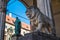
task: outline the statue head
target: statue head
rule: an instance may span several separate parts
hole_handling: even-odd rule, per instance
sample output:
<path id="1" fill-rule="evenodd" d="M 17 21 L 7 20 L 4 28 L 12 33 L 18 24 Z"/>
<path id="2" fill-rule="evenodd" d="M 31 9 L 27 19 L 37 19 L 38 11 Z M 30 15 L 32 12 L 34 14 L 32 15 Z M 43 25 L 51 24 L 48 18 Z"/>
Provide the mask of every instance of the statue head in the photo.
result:
<path id="1" fill-rule="evenodd" d="M 33 6 L 32 6 L 28 8 L 26 12 L 27 17 L 30 19 L 30 23 L 31 27 L 35 27 L 33 28 L 31 29 L 34 30 L 35 30 L 36 27 L 38 27 L 38 17 L 37 17 L 39 13 L 39 11 L 37 7 Z"/>
<path id="2" fill-rule="evenodd" d="M 33 6 L 32 6 L 28 8 L 27 9 L 26 14 L 30 20 L 32 18 L 37 15 L 36 14 L 36 13 L 39 14 L 40 12 L 40 11 L 37 7 Z"/>
<path id="3" fill-rule="evenodd" d="M 18 17 L 15 18 L 18 19 Z"/>
<path id="4" fill-rule="evenodd" d="M 33 15 L 34 17 L 34 7 L 29 7 L 26 12 L 26 15 L 29 17 L 27 18 L 32 18 Z"/>

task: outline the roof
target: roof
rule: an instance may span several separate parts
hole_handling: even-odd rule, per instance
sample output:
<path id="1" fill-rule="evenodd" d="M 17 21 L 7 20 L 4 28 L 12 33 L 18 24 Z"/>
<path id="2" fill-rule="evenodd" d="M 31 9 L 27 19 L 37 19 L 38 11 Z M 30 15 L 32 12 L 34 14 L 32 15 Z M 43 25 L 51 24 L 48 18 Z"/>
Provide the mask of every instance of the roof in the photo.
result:
<path id="1" fill-rule="evenodd" d="M 16 19 L 11 17 L 7 15 L 6 16 L 6 23 L 8 23 L 12 25 L 14 25 L 14 23 Z M 21 22 L 22 28 L 29 30 L 31 30 L 30 27 L 31 26 L 23 22 Z"/>

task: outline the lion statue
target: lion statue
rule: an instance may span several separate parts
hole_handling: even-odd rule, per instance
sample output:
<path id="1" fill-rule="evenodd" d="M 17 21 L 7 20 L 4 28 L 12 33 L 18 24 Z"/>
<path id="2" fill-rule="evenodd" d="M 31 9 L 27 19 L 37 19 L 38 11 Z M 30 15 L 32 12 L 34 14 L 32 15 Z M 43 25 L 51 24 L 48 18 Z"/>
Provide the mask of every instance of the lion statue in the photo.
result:
<path id="1" fill-rule="evenodd" d="M 33 6 L 32 6 L 28 8 L 26 12 L 27 17 L 30 19 L 31 30 L 33 30 L 30 32 L 38 31 L 49 34 L 53 34 L 54 29 L 52 32 L 52 27 L 50 21 L 52 20 L 50 19 L 40 11 L 37 7 Z"/>

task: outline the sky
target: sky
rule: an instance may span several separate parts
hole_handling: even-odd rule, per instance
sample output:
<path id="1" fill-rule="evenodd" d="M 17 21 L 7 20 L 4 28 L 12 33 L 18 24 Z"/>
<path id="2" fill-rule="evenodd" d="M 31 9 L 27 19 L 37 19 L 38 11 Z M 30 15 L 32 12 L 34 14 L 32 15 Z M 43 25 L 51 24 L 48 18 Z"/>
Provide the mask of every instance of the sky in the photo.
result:
<path id="1" fill-rule="evenodd" d="M 24 6 L 22 2 L 20 2 L 17 0 L 10 0 L 7 5 L 7 14 L 11 13 L 12 15 L 12 17 L 16 18 L 14 17 L 18 17 L 22 22 L 28 23 L 26 24 L 30 24 L 30 22 L 27 16 L 26 15 L 25 10 L 26 12 L 26 7 Z M 19 15 L 17 16 L 13 14 L 15 14 Z M 22 19 L 22 17 L 23 17 L 23 18 Z"/>

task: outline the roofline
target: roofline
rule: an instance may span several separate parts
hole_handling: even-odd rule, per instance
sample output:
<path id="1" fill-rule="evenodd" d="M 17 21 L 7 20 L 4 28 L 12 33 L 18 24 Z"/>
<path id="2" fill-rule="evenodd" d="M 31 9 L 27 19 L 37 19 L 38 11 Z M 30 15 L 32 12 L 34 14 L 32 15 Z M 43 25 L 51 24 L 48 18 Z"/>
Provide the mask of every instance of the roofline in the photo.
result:
<path id="1" fill-rule="evenodd" d="M 5 22 L 13 26 L 15 26 L 15 25 L 8 22 Z M 28 31 L 32 31 L 27 29 L 26 29 L 22 27 L 21 28 Z"/>

